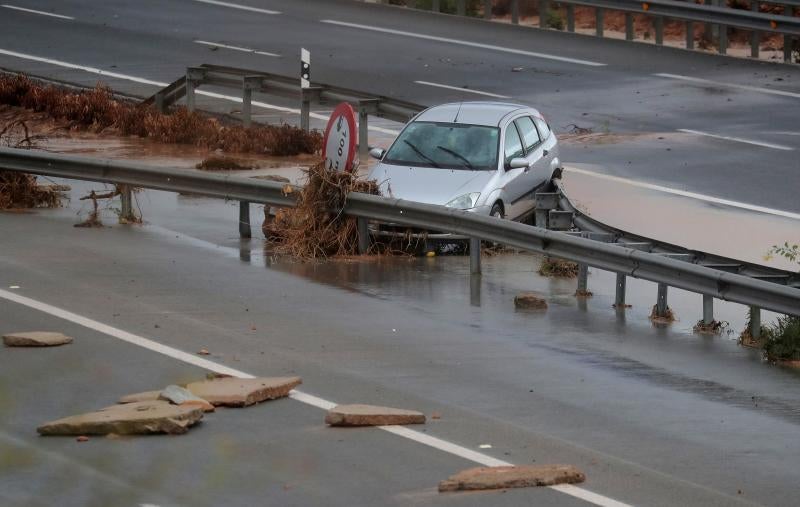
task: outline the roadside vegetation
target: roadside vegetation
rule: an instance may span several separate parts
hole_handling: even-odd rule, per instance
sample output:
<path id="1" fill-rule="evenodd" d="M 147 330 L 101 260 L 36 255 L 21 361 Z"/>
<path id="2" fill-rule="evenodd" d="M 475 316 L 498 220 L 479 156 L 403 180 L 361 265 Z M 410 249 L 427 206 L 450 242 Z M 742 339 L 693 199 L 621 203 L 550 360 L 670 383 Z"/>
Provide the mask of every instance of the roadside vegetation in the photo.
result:
<path id="1" fill-rule="evenodd" d="M 761 339 L 758 344 L 763 348 L 768 360 L 775 362 L 800 362 L 800 316 L 786 315 L 777 318 L 775 322 L 761 327 Z M 782 245 L 774 245 L 767 254 L 767 258 L 777 255 L 785 258 L 794 263 L 800 268 L 800 244 L 792 244 L 786 242 Z M 750 319 L 748 313 L 748 326 L 742 336 L 743 344 L 749 333 L 749 325 Z"/>
<path id="2" fill-rule="evenodd" d="M 214 150 L 218 149 L 230 153 L 254 153 L 278 156 L 286 156 L 317 152 L 321 146 L 321 135 L 317 132 L 307 132 L 289 125 L 260 125 L 247 128 L 239 125 L 226 125 L 216 119 L 197 112 L 191 112 L 183 107 L 176 107 L 166 115 L 151 107 L 145 107 L 126 100 L 117 99 L 109 87 L 98 85 L 90 90 L 73 91 L 52 85 L 41 85 L 23 75 L 1 75 L 0 80 L 0 104 L 25 108 L 37 112 L 45 112 L 55 119 L 67 121 L 70 129 L 98 132 L 111 131 L 124 136 L 134 136 L 151 139 L 163 143 L 189 144 Z"/>
<path id="3" fill-rule="evenodd" d="M 186 144 L 227 153 L 249 153 L 262 155 L 287 156 L 316 153 L 321 149 L 322 137 L 319 132 L 306 132 L 290 125 L 259 125 L 247 128 L 236 124 L 227 124 L 220 120 L 182 107 L 175 107 L 168 114 L 116 97 L 110 89 L 100 84 L 90 90 L 75 90 L 37 82 L 23 75 L 0 74 L 0 107 L 12 112 L 14 107 L 45 115 L 54 121 L 55 127 L 46 133 L 32 131 L 25 119 L 15 118 L 0 126 L 0 146 L 24 149 L 34 148 L 54 132 L 82 131 L 120 136 L 133 136 L 167 144 Z M 39 178 L 31 175 L 0 170 L 0 210 L 60 206 L 63 188 L 52 185 L 42 185 Z M 204 169 L 221 168 L 233 159 L 222 156 L 205 161 Z M 224 169 L 241 169 L 241 164 Z"/>

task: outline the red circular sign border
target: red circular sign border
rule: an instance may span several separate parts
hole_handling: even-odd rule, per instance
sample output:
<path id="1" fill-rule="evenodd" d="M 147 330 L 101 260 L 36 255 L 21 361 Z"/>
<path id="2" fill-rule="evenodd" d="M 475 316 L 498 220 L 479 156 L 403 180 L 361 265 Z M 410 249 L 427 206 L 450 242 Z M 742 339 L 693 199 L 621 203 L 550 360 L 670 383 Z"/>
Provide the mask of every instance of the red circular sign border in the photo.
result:
<path id="1" fill-rule="evenodd" d="M 349 103 L 343 102 L 338 105 L 331 114 L 324 134 L 322 148 L 324 157 L 326 156 L 325 151 L 331 129 L 340 116 L 343 116 L 348 125 L 351 134 L 348 145 L 348 156 L 346 160 L 345 172 L 352 172 L 356 151 L 356 135 L 357 137 L 355 111 Z"/>

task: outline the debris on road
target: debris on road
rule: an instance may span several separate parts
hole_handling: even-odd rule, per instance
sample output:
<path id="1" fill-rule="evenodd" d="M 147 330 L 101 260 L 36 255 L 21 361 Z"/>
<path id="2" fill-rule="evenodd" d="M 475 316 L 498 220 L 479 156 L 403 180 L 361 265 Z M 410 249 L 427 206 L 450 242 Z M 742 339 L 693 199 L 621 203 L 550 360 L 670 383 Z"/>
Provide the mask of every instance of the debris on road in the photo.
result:
<path id="1" fill-rule="evenodd" d="M 524 465 L 522 466 L 481 467 L 464 470 L 439 483 L 438 488 L 440 492 L 517 488 L 540 486 L 550 486 L 558 484 L 572 484 L 584 482 L 587 476 L 575 467 L 570 465 Z"/>
<path id="2" fill-rule="evenodd" d="M 673 310 L 669 307 L 666 308 L 666 312 L 663 316 L 658 314 L 658 305 L 653 305 L 649 318 L 653 323 L 658 324 L 668 324 L 673 322 L 677 320 Z"/>
<path id="3" fill-rule="evenodd" d="M 170 402 L 176 405 L 183 406 L 196 406 L 202 408 L 204 412 L 214 412 L 215 410 L 214 406 L 206 400 L 197 396 L 185 388 L 175 385 L 169 385 L 159 393 L 159 399 Z"/>
<path id="4" fill-rule="evenodd" d="M 72 343 L 73 339 L 61 333 L 53 332 L 23 332 L 19 333 L 14 333 L 3 335 L 3 341 L 6 346 L 11 347 L 45 347 L 58 346 Z"/>
<path id="5" fill-rule="evenodd" d="M 190 383 L 186 387 L 190 392 L 216 406 L 241 407 L 248 406 L 265 401 L 288 396 L 289 392 L 303 381 L 298 377 L 283 377 L 244 379 L 229 377 Z"/>
<path id="6" fill-rule="evenodd" d="M 354 192 L 379 195 L 377 182 L 359 179 L 355 173 L 330 171 L 325 168 L 324 162 L 320 162 L 306 170 L 307 184 L 301 189 L 295 208 L 282 208 L 277 210 L 274 219 L 265 221 L 261 227 L 266 238 L 275 245 L 275 250 L 279 253 L 302 259 L 315 259 L 338 255 L 354 255 L 358 253 L 358 235 L 356 218 L 342 213 L 348 194 Z M 288 189 L 293 191 L 292 187 L 287 185 Z"/>
<path id="7" fill-rule="evenodd" d="M 538 272 L 539 275 L 547 277 L 568 278 L 574 278 L 578 276 L 579 267 L 577 263 L 561 259 L 549 257 L 545 257 L 541 263 Z"/>
<path id="8" fill-rule="evenodd" d="M 329 410 L 325 418 L 325 423 L 331 426 L 376 426 L 395 425 L 424 424 L 426 419 L 424 414 L 414 411 L 387 407 L 358 404 L 339 405 Z"/>
<path id="9" fill-rule="evenodd" d="M 207 349 L 203 348 L 196 353 L 199 355 L 209 355 L 210 353 Z"/>
<path id="10" fill-rule="evenodd" d="M 542 297 L 530 292 L 523 292 L 514 297 L 515 308 L 519 309 L 547 310 L 548 306 L 546 300 Z"/>
<path id="11" fill-rule="evenodd" d="M 119 404 L 125 404 L 146 401 L 154 401 L 158 400 L 161 394 L 161 390 L 156 390 L 154 391 L 149 391 L 137 393 L 132 394 L 121 397 L 118 401 Z"/>
<path id="12" fill-rule="evenodd" d="M 77 442 L 85 442 L 89 441 L 89 437 L 84 435 L 80 435 L 82 436 L 78 436 L 76 439 Z"/>
<path id="13" fill-rule="evenodd" d="M 213 171 L 253 170 L 258 168 L 258 165 L 252 162 L 227 156 L 212 155 L 204 159 L 194 167 L 200 170 Z"/>
<path id="14" fill-rule="evenodd" d="M 201 407 L 173 405 L 165 401 L 144 401 L 134 403 L 113 405 L 94 412 L 68 417 L 43 424 L 37 428 L 37 432 L 44 436 L 67 435 L 106 435 L 111 433 L 121 435 L 150 434 L 164 433 L 169 434 L 181 434 L 187 432 L 188 428 L 203 418 L 203 411 Z"/>

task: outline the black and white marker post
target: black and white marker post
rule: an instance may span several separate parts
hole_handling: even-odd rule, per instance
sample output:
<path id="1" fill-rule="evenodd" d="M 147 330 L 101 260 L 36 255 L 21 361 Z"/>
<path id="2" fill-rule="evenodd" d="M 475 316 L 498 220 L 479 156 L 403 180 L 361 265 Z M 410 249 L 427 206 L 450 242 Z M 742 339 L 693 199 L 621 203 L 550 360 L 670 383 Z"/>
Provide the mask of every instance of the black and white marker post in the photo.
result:
<path id="1" fill-rule="evenodd" d="M 302 131 L 310 131 L 310 126 L 311 86 L 310 80 L 311 72 L 310 62 L 311 64 L 310 52 L 304 48 L 301 48 L 301 64 L 300 75 L 301 97 L 301 115 L 300 122 Z"/>

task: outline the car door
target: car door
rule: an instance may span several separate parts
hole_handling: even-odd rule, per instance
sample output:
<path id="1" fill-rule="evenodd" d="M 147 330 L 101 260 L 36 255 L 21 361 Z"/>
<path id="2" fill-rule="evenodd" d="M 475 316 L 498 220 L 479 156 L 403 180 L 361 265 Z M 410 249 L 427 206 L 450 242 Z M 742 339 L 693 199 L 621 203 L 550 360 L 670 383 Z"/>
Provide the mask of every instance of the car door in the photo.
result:
<path id="1" fill-rule="evenodd" d="M 534 189 L 542 184 L 549 176 L 543 156 L 543 143 L 531 117 L 526 115 L 515 118 L 513 122 L 521 138 L 528 166 L 519 177 L 515 179 L 514 185 L 519 187 L 514 189 L 514 194 L 518 196 L 517 200 L 512 204 L 516 217 L 523 215 L 531 211 L 535 207 L 534 194 Z"/>
<path id="2" fill-rule="evenodd" d="M 520 200 L 524 195 L 525 184 L 517 181 L 525 175 L 526 168 L 510 168 L 509 164 L 512 159 L 524 157 L 525 153 L 521 137 L 514 122 L 512 121 L 505 125 L 503 132 L 503 174 L 501 178 L 506 218 L 515 218 L 517 215 L 517 208 Z"/>

